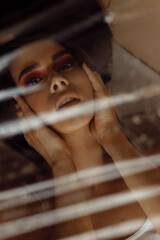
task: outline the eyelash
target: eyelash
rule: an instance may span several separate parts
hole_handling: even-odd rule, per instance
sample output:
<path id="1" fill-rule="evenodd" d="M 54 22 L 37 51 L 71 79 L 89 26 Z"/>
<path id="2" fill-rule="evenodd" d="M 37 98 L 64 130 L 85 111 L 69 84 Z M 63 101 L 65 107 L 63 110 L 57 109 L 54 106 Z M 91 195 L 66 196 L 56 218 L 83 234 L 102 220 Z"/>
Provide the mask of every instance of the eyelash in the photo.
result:
<path id="1" fill-rule="evenodd" d="M 66 71 L 67 70 L 75 66 L 76 64 L 76 63 L 73 57 L 71 56 L 68 56 L 64 57 L 58 61 L 59 62 L 53 64 L 53 69 L 58 72 Z"/>
<path id="2" fill-rule="evenodd" d="M 32 72 L 28 74 L 21 80 L 20 85 L 23 86 L 32 86 L 37 84 L 43 80 L 45 76 L 44 71 L 35 71 L 37 72 Z"/>
<path id="3" fill-rule="evenodd" d="M 28 74 L 21 80 L 20 85 L 23 86 L 31 86 L 35 85 L 39 83 L 44 79 L 45 75 L 44 71 L 37 70 L 36 72 L 32 72 Z M 61 72 L 66 71 L 71 68 L 75 66 L 77 64 L 72 56 L 67 56 L 65 57 L 64 57 L 55 63 L 53 65 L 53 69 L 58 72 Z"/>

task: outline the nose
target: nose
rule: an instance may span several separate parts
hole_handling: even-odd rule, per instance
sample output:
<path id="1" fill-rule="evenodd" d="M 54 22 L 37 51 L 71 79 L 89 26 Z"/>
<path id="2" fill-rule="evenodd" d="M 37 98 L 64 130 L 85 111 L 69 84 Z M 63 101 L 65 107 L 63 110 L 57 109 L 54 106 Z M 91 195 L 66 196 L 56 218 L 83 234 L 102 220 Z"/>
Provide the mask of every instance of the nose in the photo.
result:
<path id="1" fill-rule="evenodd" d="M 65 78 L 64 78 L 58 74 L 57 73 L 53 75 L 55 76 L 52 76 L 52 77 L 49 88 L 51 89 L 49 89 L 51 94 L 52 93 L 53 93 L 64 90 L 64 89 L 68 87 L 66 86 L 69 86 L 69 81 Z"/>

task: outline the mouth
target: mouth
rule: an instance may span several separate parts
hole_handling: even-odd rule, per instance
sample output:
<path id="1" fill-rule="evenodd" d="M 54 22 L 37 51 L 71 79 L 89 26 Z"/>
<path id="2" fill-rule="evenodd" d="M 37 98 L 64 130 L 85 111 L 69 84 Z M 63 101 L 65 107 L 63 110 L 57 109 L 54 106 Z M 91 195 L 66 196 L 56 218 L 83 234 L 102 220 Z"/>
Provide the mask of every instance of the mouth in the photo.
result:
<path id="1" fill-rule="evenodd" d="M 79 103 L 80 101 L 80 100 L 77 94 L 72 92 L 67 92 L 69 93 L 66 93 L 60 96 L 57 101 L 56 106 L 56 110 L 58 110 L 64 108 L 73 106 Z"/>

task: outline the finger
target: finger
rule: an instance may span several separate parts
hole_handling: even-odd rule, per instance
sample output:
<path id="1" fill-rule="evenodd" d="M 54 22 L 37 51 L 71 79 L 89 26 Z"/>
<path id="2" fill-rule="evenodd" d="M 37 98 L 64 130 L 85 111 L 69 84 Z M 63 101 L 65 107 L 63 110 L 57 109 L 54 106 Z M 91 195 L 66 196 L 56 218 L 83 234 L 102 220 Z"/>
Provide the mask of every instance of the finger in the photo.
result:
<path id="1" fill-rule="evenodd" d="M 18 104 L 19 108 L 19 110 L 17 112 L 17 117 L 18 117 L 20 121 L 19 122 L 21 129 L 21 130 L 24 134 L 26 131 L 30 133 L 28 134 L 32 134 L 32 131 L 36 131 L 34 130 L 38 127 L 36 126 L 43 127 L 43 125 L 41 121 L 37 118 L 28 105 L 23 98 L 23 97 L 18 96 L 14 96 L 14 97 Z"/>
<path id="2" fill-rule="evenodd" d="M 20 118 L 24 117 L 24 115 L 18 103 L 16 103 L 15 105 L 14 103 L 14 107 L 16 112 L 17 117 Z"/>
<path id="3" fill-rule="evenodd" d="M 33 115 L 33 113 L 29 106 L 28 105 L 23 98 L 19 96 L 16 96 L 14 97 L 18 104 L 20 108 L 24 114 L 24 116 L 27 116 L 25 117 Z"/>
<path id="4" fill-rule="evenodd" d="M 97 92 L 104 91 L 106 88 L 100 76 L 97 72 L 93 72 L 87 65 L 88 64 L 84 63 L 82 65 L 82 69 L 84 70 L 88 77 L 91 82 L 92 85 L 95 92 Z"/>
<path id="5" fill-rule="evenodd" d="M 31 132 L 33 135 L 33 131 L 37 136 L 38 134 L 40 138 L 46 136 L 51 137 L 52 139 L 57 136 L 56 135 L 49 127 L 47 127 L 45 123 L 39 115 L 39 117 L 34 114 L 23 98 L 19 96 L 15 96 L 16 101 L 17 101 L 20 108 L 19 112 L 18 110 L 18 115 L 21 117 L 25 117 L 27 124 L 29 125 L 33 125 L 31 124 L 34 117 L 35 120 L 36 118 L 37 124 L 37 125 L 40 124 L 40 128 L 36 129 L 33 130 L 31 126 L 31 128 L 30 134 Z M 32 118 L 26 118 L 28 116 Z"/>
<path id="6" fill-rule="evenodd" d="M 95 128 L 95 123 L 93 119 L 90 124 L 90 131 L 93 136 L 95 136 L 96 133 Z"/>
<path id="7" fill-rule="evenodd" d="M 16 114 L 19 119 L 21 119 L 25 116 L 24 115 L 21 109 L 20 109 L 16 111 Z"/>
<path id="8" fill-rule="evenodd" d="M 20 110 L 20 107 L 18 103 L 15 103 L 14 106 L 16 111 Z"/>

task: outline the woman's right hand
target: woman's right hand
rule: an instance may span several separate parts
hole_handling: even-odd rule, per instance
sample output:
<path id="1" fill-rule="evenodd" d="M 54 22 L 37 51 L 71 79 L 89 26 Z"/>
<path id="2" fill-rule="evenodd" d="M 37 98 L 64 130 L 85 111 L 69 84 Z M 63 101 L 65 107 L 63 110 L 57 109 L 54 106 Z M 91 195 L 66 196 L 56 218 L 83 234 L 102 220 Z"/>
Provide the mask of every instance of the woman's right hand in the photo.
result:
<path id="1" fill-rule="evenodd" d="M 75 167 L 71 158 L 70 152 L 64 141 L 53 131 L 46 126 L 29 131 L 24 133 L 24 136 L 29 145 L 42 155 L 52 168 L 53 174 L 55 178 L 69 174 L 76 171 Z M 60 236 L 67 235 L 71 230 L 73 234 L 77 234 L 77 229 L 82 231 L 86 231 L 89 229 L 93 232 L 93 228 L 92 221 L 90 216 L 85 216 L 78 219 L 74 219 L 72 226 L 70 225 L 70 221 L 54 226 L 54 232 L 53 234 L 55 239 L 55 232 Z M 71 192 L 70 191 L 61 195 L 56 196 L 54 202 L 55 208 L 58 208 L 77 203 L 78 202 L 86 200 L 85 193 L 83 189 L 78 189 Z M 36 116 L 22 97 L 16 96 L 15 98 L 17 102 L 20 109 L 19 113 L 17 114 L 20 119 L 24 117 L 29 125 L 29 120 L 26 119 L 30 117 L 34 117 L 41 121 Z M 54 190 L 55 194 L 59 187 L 58 185 Z M 67 180 L 66 183 L 67 185 Z M 63 232 L 62 230 L 63 227 Z"/>
<path id="2" fill-rule="evenodd" d="M 61 176 L 69 173 L 74 171 L 73 163 L 72 163 L 71 159 L 71 155 L 69 150 L 67 146 L 63 140 L 52 130 L 48 127 L 44 125 L 40 128 L 32 130 L 28 132 L 24 132 L 24 136 L 29 145 L 35 149 L 48 163 L 51 167 L 52 167 L 54 176 Z M 36 121 L 41 121 L 40 119 L 36 117 L 36 116 L 22 97 L 16 95 L 15 100 L 16 100 L 18 104 L 17 108 L 19 109 L 17 113 L 18 118 L 20 119 L 25 118 L 27 122 L 27 124 L 30 124 L 29 117 L 35 118 L 34 117 L 38 120 Z"/>

